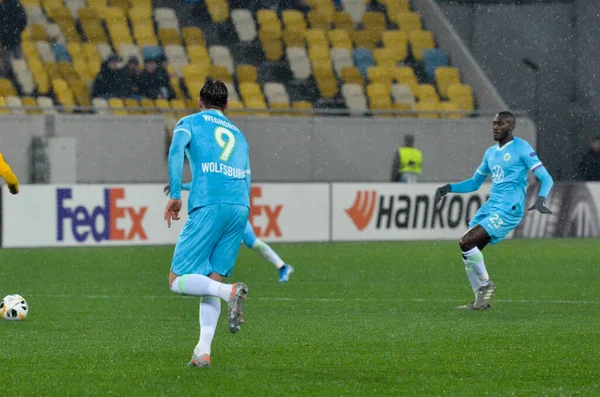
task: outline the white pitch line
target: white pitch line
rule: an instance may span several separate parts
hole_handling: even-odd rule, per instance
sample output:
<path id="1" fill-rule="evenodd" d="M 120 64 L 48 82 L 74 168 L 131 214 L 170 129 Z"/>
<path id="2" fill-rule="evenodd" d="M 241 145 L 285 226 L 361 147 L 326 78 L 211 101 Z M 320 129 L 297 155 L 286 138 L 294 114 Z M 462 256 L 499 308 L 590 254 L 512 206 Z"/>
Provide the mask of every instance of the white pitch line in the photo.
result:
<path id="1" fill-rule="evenodd" d="M 430 299 L 408 298 L 312 298 L 269 297 L 260 297 L 252 298 L 250 295 L 249 299 L 265 301 L 292 301 L 315 302 L 342 302 L 346 301 L 351 302 L 388 301 L 411 302 L 420 303 L 453 303 L 465 301 L 458 299 Z M 180 299 L 183 297 L 175 294 L 171 295 L 42 295 L 30 294 L 30 296 L 41 298 L 76 299 L 126 299 L 131 298 L 154 299 Z M 493 302 L 515 304 L 553 304 L 576 305 L 600 305 L 600 301 L 582 300 L 538 300 L 516 299 L 494 299 Z M 188 295 L 183 298 L 193 298 Z"/>

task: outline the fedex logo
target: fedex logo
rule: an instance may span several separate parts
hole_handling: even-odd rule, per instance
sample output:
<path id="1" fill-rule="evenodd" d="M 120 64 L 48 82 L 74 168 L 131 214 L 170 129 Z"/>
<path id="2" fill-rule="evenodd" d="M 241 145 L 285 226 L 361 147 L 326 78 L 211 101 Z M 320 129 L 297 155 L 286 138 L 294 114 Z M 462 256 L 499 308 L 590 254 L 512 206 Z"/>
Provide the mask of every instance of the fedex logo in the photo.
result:
<path id="1" fill-rule="evenodd" d="M 268 237 L 272 235 L 275 237 L 282 237 L 282 235 L 278 221 L 279 216 L 283 208 L 283 205 L 277 205 L 273 206 L 265 205 L 259 205 L 255 203 L 255 199 L 262 197 L 262 188 L 258 186 L 251 186 L 250 199 L 251 203 L 250 208 L 249 220 L 253 227 L 255 233 L 257 237 Z M 267 223 L 265 228 L 255 226 L 254 218 L 263 216 L 266 217 Z"/>
<path id="2" fill-rule="evenodd" d="M 141 240 L 147 240 L 147 236 L 142 223 L 144 217 L 148 209 L 147 205 L 137 209 L 132 207 L 120 207 L 118 201 L 125 198 L 125 188 L 104 188 L 104 204 L 90 209 L 82 205 L 73 205 L 71 201 L 73 193 L 71 187 L 56 190 L 57 216 L 57 241 L 65 241 L 65 230 L 69 228 L 73 236 L 77 242 L 84 242 L 91 236 L 95 242 L 108 241 L 131 241 L 137 237 Z M 127 228 L 119 228 L 118 221 L 129 219 L 131 226 Z M 97 220 L 101 219 L 100 226 Z"/>

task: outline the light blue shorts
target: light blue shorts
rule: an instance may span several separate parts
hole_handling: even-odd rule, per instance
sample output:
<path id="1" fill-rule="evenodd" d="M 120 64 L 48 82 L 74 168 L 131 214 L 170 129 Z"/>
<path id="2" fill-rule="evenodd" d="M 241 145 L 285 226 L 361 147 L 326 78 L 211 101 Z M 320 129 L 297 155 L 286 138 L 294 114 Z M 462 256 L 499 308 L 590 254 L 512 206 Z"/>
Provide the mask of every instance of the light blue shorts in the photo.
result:
<path id="1" fill-rule="evenodd" d="M 482 206 L 477 212 L 474 217 L 469 223 L 469 229 L 479 224 L 486 230 L 491 239 L 490 242 L 492 245 L 501 242 L 512 230 L 518 226 L 522 219 L 523 215 L 520 213 L 513 214 L 499 209 L 489 208 Z"/>
<path id="2" fill-rule="evenodd" d="M 243 237 L 243 242 L 248 248 L 252 248 L 257 238 L 255 234 L 252 226 L 250 222 L 248 221 L 247 221 L 244 232 Z"/>
<path id="3" fill-rule="evenodd" d="M 228 277 L 233 269 L 249 214 L 249 208 L 241 205 L 217 204 L 199 208 L 191 212 L 180 234 L 173 256 L 171 271 L 179 276 L 186 274 L 199 274 L 207 276 L 214 272 L 224 277 Z"/>

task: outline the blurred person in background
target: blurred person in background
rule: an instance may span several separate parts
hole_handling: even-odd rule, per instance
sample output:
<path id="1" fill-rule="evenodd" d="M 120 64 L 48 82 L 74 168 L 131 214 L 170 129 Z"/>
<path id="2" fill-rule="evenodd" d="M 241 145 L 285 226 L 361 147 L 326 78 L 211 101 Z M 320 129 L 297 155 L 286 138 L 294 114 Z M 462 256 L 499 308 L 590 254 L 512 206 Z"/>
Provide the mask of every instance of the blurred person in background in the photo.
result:
<path id="1" fill-rule="evenodd" d="M 580 179 L 587 181 L 600 181 L 600 136 L 596 136 L 592 141 L 590 149 L 584 154 L 582 159 L 578 165 Z"/>
<path id="2" fill-rule="evenodd" d="M 139 61 L 136 56 L 131 56 L 126 64 L 121 70 L 123 74 L 125 83 L 125 95 L 126 97 L 139 99 L 141 95 L 139 90 L 138 81 L 140 73 L 139 66 Z"/>
<path id="3" fill-rule="evenodd" d="M 141 95 L 147 98 L 154 99 L 174 99 L 175 95 L 174 91 L 170 84 L 168 73 L 161 67 L 156 59 L 145 59 L 144 69 L 139 77 L 138 84 Z"/>
<path id="4" fill-rule="evenodd" d="M 422 152 L 418 149 L 414 147 L 414 136 L 407 134 L 404 138 L 404 146 L 399 148 L 396 152 L 393 163 L 392 176 L 392 182 L 413 183 L 417 183 L 422 171 L 422 161 L 423 159 Z"/>
<path id="5" fill-rule="evenodd" d="M 27 25 L 27 18 L 24 9 L 18 0 L 0 0 L 0 41 L 2 49 L 2 61 L 1 65 L 2 69 L 1 74 L 6 77 L 9 76 L 10 69 L 10 62 L 12 58 L 21 58 L 21 35 Z"/>
<path id="6" fill-rule="evenodd" d="M 118 66 L 120 59 L 117 55 L 113 54 L 108 57 L 108 59 L 102 65 L 101 69 L 96 78 L 93 85 L 92 94 L 93 97 L 97 97 L 110 98 L 115 97 L 120 98 L 124 97 L 126 93 L 125 84 L 125 77 L 123 71 Z"/>

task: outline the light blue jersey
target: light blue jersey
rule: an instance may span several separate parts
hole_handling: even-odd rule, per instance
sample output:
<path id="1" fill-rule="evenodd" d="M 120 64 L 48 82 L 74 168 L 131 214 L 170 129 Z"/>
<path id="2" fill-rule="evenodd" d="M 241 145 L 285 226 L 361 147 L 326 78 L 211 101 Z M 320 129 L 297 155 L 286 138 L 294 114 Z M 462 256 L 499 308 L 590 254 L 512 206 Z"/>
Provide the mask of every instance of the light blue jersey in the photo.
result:
<path id="1" fill-rule="evenodd" d="M 471 179 L 450 185 L 450 192 L 457 193 L 467 193 L 477 190 L 491 174 L 492 186 L 490 196 L 488 200 L 477 212 L 474 217 L 469 223 L 470 228 L 480 224 L 487 232 L 491 239 L 491 244 L 495 244 L 503 240 L 521 221 L 524 214 L 528 171 L 533 171 L 542 183 L 539 195 L 545 198 L 548 194 L 553 184 L 552 179 L 543 166 L 536 153 L 530 145 L 524 140 L 516 137 L 503 146 L 496 145 L 491 147 L 485 152 L 482 162 Z"/>
<path id="2" fill-rule="evenodd" d="M 250 206 L 250 173 L 248 145 L 241 131 L 218 111 L 208 110 L 181 119 L 175 127 L 169 155 L 170 195 L 171 199 L 180 199 L 182 187 L 181 181 L 185 155 L 189 160 L 192 176 L 188 206 L 189 215 L 179 237 L 172 260 L 171 271 L 178 276 L 186 274 L 201 274 L 207 276 L 214 272 L 224 277 L 228 277 L 233 269 L 248 218 Z"/>
<path id="3" fill-rule="evenodd" d="M 542 164 L 533 148 L 524 140 L 516 137 L 501 148 L 497 144 L 489 148 L 485 153 L 481 164 L 478 168 L 476 172 L 481 175 L 486 176 L 491 175 L 492 186 L 490 196 L 486 204 L 488 207 L 492 207 L 508 211 L 510 210 L 522 215 L 524 212 L 528 172 L 533 171 L 542 165 Z"/>
<path id="4" fill-rule="evenodd" d="M 199 207 L 214 204 L 232 204 L 250 207 L 250 178 L 249 149 L 245 138 L 241 131 L 234 125 L 220 112 L 216 110 L 207 110 L 182 118 L 175 127 L 169 157 L 170 197 L 174 199 L 181 198 L 181 181 L 184 162 L 183 151 L 189 160 L 192 176 L 192 182 L 188 204 L 188 213 Z"/>

